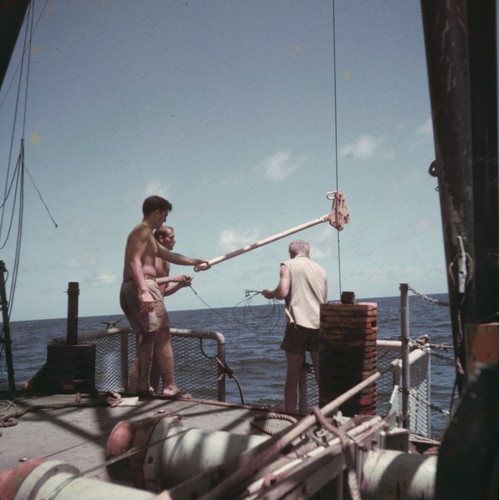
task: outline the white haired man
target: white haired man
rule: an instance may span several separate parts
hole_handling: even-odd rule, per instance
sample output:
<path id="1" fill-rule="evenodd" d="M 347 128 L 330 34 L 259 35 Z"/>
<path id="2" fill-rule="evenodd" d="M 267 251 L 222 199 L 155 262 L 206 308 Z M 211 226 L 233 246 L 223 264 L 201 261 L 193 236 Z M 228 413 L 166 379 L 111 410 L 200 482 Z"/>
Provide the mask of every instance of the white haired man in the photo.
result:
<path id="1" fill-rule="evenodd" d="M 289 244 L 290 259 L 281 263 L 279 283 L 275 289 L 266 289 L 261 292 L 268 299 L 274 299 L 285 300 L 287 324 L 283 340 L 280 347 L 286 351 L 287 365 L 287 372 L 284 392 L 285 408 L 287 412 L 296 412 L 297 391 L 306 351 L 310 352 L 314 368 L 317 384 L 319 384 L 319 341 L 320 319 L 320 303 L 327 303 L 328 286 L 327 281 L 327 274 L 324 268 L 310 259 L 310 245 L 304 240 L 295 240 Z"/>

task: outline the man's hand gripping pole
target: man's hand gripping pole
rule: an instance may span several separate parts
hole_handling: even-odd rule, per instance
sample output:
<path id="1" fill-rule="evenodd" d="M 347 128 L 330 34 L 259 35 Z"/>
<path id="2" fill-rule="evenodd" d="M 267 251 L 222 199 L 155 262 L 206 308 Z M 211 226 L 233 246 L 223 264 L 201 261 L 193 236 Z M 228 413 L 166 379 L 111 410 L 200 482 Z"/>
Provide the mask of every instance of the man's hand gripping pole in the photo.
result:
<path id="1" fill-rule="evenodd" d="M 221 256 L 215 258 L 208 261 L 210 267 L 214 265 L 245 253 L 288 236 L 295 233 L 324 222 L 329 221 L 330 225 L 339 231 L 343 230 L 344 226 L 349 222 L 349 212 L 343 192 L 339 191 L 336 191 L 327 193 L 326 198 L 333 201 L 330 213 L 295 227 L 249 245 Z M 195 271 L 199 271 L 196 265 Z"/>

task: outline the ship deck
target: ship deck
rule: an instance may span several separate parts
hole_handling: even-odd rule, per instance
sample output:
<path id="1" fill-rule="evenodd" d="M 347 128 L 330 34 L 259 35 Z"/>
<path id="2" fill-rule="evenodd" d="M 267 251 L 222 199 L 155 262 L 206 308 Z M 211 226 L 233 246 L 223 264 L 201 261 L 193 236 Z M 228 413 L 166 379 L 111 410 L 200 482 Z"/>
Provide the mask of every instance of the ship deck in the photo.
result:
<path id="1" fill-rule="evenodd" d="M 39 395 L 22 393 L 14 398 L 10 395 L 0 393 L 0 417 L 26 411 L 27 412 L 11 421 L 14 425 L 0 428 L 0 472 L 12 468 L 30 459 L 37 458 L 63 461 L 79 469 L 81 474 L 91 478 L 107 481 L 112 481 L 107 472 L 105 452 L 108 439 L 115 425 L 123 421 L 134 421 L 152 417 L 179 417 L 185 427 L 213 431 L 225 431 L 237 434 L 266 434 L 251 424 L 254 417 L 268 412 L 268 410 L 219 402 L 193 399 L 186 401 L 177 400 L 124 398 L 124 402 L 131 406 L 111 406 L 104 395 L 83 395 L 80 404 L 76 403 L 75 394 Z M 272 432 L 277 432 L 292 424 L 284 420 L 264 420 L 263 425 Z"/>

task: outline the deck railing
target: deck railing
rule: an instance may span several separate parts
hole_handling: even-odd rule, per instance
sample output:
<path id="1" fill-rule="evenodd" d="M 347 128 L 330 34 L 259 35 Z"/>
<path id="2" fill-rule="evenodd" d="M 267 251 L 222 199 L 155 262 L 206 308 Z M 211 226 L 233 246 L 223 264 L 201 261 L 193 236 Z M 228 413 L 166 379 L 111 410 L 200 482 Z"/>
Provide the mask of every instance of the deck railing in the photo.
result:
<path id="1" fill-rule="evenodd" d="M 408 365 L 410 380 L 410 386 L 407 390 L 403 389 L 402 376 L 402 360 L 401 353 L 402 341 L 377 340 L 377 369 L 384 374 L 377 381 L 377 414 L 383 417 L 395 413 L 399 427 L 407 427 L 411 432 L 429 437 L 431 432 L 430 383 L 431 351 L 428 347 L 420 349 L 411 347 L 408 357 Z M 300 385 L 300 412 L 305 413 L 319 401 L 319 393 L 313 372 L 307 373 Z M 405 392 L 409 395 L 409 408 L 407 413 L 403 411 L 403 396 Z"/>
<path id="2" fill-rule="evenodd" d="M 225 339 L 222 333 L 179 329 L 172 328 L 172 343 L 175 354 L 175 377 L 177 385 L 198 398 L 225 401 L 225 378 L 224 374 L 225 360 Z M 130 328 L 113 328 L 106 330 L 79 334 L 79 343 L 96 343 L 96 363 L 95 372 L 96 390 L 101 391 L 121 391 L 128 392 L 129 368 L 133 362 L 136 352 L 135 337 L 131 332 Z"/>
<path id="3" fill-rule="evenodd" d="M 430 437 L 430 349 L 411 348 L 408 356 L 410 387 L 403 389 L 402 342 L 378 340 L 378 370 L 384 372 L 377 382 L 377 413 L 382 416 L 395 413 L 400 426 L 406 427 L 412 432 Z M 225 401 L 226 393 L 226 379 L 225 340 L 222 333 L 179 329 L 172 328 L 172 342 L 175 355 L 175 376 L 177 385 L 197 398 Z M 100 391 L 128 391 L 129 368 L 135 356 L 135 339 L 129 328 L 112 328 L 108 330 L 79 334 L 79 343 L 96 343 L 96 364 L 95 373 L 96 389 Z M 308 371 L 304 376 L 300 385 L 300 412 L 305 413 L 313 406 L 318 404 L 318 392 L 314 374 Z M 408 395 L 409 407 L 405 410 L 404 395 Z"/>
<path id="4" fill-rule="evenodd" d="M 402 342 L 378 340 L 377 344 L 378 348 L 378 370 L 382 370 L 386 367 L 391 366 L 390 370 L 381 377 L 378 382 L 378 414 L 382 415 L 395 414 L 400 427 L 405 427 L 414 433 L 426 436 L 431 436 L 430 402 L 431 398 L 430 390 L 431 386 L 430 372 L 431 364 L 431 352 L 429 348 L 422 349 L 412 348 L 408 356 L 408 371 L 410 379 L 409 387 L 404 388 L 403 381 L 403 361 L 401 356 Z M 408 407 L 406 411 L 404 400 L 404 395 L 408 395 Z"/>

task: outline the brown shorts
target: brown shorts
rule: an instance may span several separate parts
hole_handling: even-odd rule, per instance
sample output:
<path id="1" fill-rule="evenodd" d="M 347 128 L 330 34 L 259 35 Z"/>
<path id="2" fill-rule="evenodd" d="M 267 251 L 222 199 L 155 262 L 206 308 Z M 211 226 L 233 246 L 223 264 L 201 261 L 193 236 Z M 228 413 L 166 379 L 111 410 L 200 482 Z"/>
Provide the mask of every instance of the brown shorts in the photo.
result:
<path id="1" fill-rule="evenodd" d="M 303 354 L 307 351 L 319 351 L 319 329 L 312 329 L 300 326 L 293 323 L 288 323 L 286 327 L 284 338 L 280 347 L 286 351 L 299 354 Z"/>
<path id="2" fill-rule="evenodd" d="M 140 307 L 139 293 L 132 279 L 122 283 L 120 293 L 120 305 L 128 320 L 132 331 L 136 334 L 151 333 L 169 327 L 169 320 L 168 316 L 159 287 L 155 280 L 149 279 L 145 279 L 150 293 L 154 301 L 154 309 L 150 312 L 141 312 Z"/>

